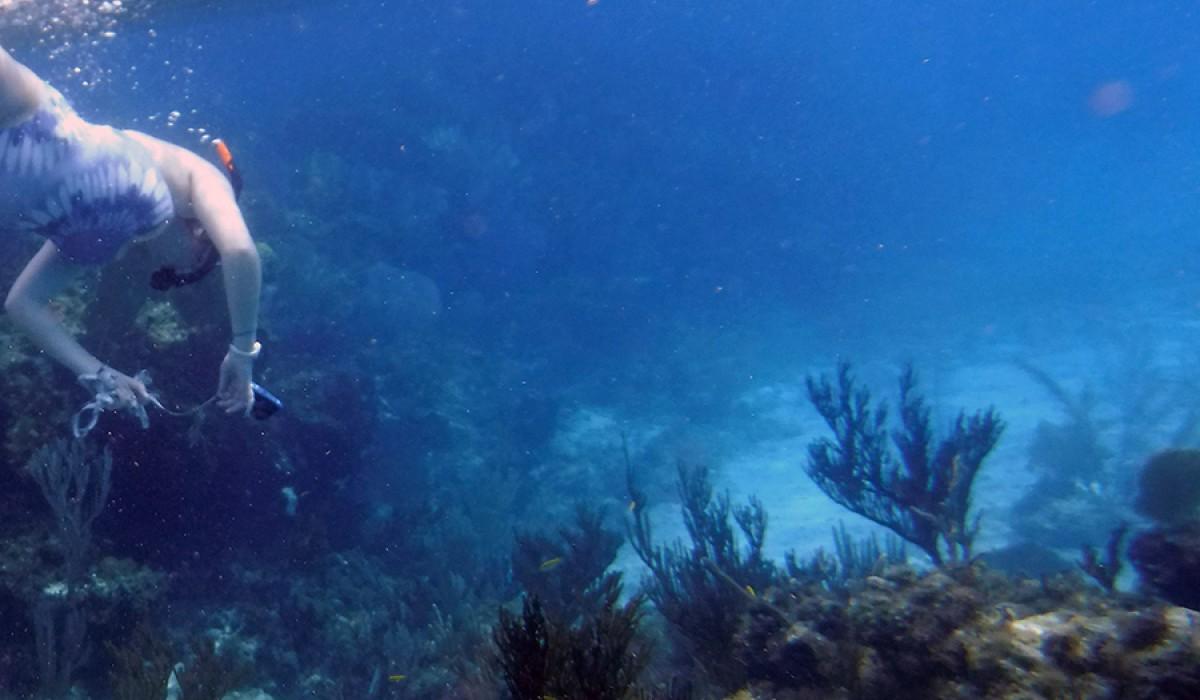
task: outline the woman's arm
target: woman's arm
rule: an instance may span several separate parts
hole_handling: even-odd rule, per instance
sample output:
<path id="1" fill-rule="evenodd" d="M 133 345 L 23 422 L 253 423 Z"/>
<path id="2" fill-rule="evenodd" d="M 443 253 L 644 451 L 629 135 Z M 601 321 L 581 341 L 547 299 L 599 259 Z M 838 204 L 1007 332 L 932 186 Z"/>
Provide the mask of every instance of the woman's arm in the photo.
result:
<path id="1" fill-rule="evenodd" d="M 228 181 L 215 167 L 201 161 L 200 165 L 191 170 L 191 202 L 193 214 L 204 228 L 221 257 L 232 335 L 231 346 L 222 363 L 217 393 L 218 405 L 229 413 L 250 413 L 254 400 L 252 385 L 252 362 L 258 351 L 256 339 L 259 298 L 261 285 L 261 261 Z"/>
<path id="2" fill-rule="evenodd" d="M 47 241 L 29 262 L 15 281 L 6 298 L 4 308 L 8 314 L 40 348 L 76 375 L 95 373 L 104 366 L 100 361 L 84 349 L 63 327 L 50 308 L 50 301 L 69 284 L 75 273 L 74 266 L 59 255 L 57 248 L 52 242 Z"/>
<path id="3" fill-rule="evenodd" d="M 251 351 L 256 340 L 258 311 L 261 283 L 261 265 L 258 253 L 228 181 L 216 168 L 206 163 L 192 172 L 192 210 L 220 255 L 234 346 L 243 351 Z"/>
<path id="4" fill-rule="evenodd" d="M 25 66 L 17 61 L 0 46 L 0 129 L 22 122 L 40 105 L 44 92 L 44 84 L 38 76 Z"/>
<path id="5" fill-rule="evenodd" d="M 64 328 L 50 307 L 50 301 L 68 285 L 74 276 L 77 268 L 62 257 L 54 243 L 47 241 L 24 268 L 8 293 L 3 307 L 10 316 L 41 349 L 78 376 L 104 373 L 113 384 L 120 407 L 146 403 L 151 398 L 143 383 L 125 374 L 107 367 L 79 344 Z"/>

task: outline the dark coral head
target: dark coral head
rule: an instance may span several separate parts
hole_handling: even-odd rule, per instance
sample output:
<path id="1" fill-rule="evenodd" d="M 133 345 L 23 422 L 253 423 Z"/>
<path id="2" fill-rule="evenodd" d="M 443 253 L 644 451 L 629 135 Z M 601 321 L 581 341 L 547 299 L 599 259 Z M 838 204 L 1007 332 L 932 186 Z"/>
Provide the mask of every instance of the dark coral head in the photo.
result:
<path id="1" fill-rule="evenodd" d="M 1179 523 L 1194 519 L 1200 514 L 1200 449 L 1170 449 L 1155 454 L 1144 467 L 1140 476 L 1136 507 L 1142 515 L 1162 523 Z"/>

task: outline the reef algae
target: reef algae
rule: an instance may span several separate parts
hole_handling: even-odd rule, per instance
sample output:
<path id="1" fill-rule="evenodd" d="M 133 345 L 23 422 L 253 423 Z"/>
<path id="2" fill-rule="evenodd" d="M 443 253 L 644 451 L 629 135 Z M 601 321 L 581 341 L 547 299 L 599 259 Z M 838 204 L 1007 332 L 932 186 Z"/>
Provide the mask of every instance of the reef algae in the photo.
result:
<path id="1" fill-rule="evenodd" d="M 921 574 L 902 566 L 858 581 L 844 598 L 795 579 L 764 595 L 764 603 L 745 616 L 733 652 L 749 671 L 746 692 L 755 698 L 873 698 L 1128 697 L 1200 697 L 1200 614 L 1189 609 L 1104 594 L 1072 575 L 1038 581 L 1012 579 L 978 566 L 961 566 Z"/>

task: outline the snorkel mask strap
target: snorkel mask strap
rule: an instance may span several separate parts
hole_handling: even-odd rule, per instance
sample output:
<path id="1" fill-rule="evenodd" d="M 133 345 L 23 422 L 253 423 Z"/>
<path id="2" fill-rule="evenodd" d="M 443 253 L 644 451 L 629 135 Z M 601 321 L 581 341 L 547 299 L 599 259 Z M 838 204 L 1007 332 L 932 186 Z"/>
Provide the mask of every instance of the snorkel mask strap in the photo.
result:
<path id="1" fill-rule="evenodd" d="M 173 266 L 163 266 L 153 273 L 150 282 L 152 288 L 159 291 L 164 291 L 189 285 L 199 281 L 212 271 L 220 261 L 219 253 L 209 242 L 203 256 L 193 269 L 181 272 Z M 243 186 L 242 176 L 234 161 L 231 151 L 222 139 L 214 139 L 212 143 L 222 170 L 229 181 L 236 200 L 239 199 Z"/>

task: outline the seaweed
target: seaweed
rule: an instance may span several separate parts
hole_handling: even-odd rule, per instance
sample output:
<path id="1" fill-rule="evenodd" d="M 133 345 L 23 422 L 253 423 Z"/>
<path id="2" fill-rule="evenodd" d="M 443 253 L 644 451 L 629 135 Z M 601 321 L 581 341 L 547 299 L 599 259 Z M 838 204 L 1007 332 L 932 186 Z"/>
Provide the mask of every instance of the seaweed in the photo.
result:
<path id="1" fill-rule="evenodd" d="M 31 609 L 40 684 L 43 693 L 51 696 L 64 694 L 71 686 L 73 677 L 89 661 L 91 648 L 88 632 L 88 616 L 84 606 L 86 576 L 91 563 L 92 525 L 106 505 L 111 483 L 112 456 L 106 447 L 98 456 L 78 440 L 69 442 L 58 440 L 38 450 L 26 465 L 26 470 L 37 483 L 53 513 L 58 544 L 62 551 L 64 583 L 56 582 L 41 592 Z"/>
<path id="2" fill-rule="evenodd" d="M 192 646 L 191 661 L 181 669 L 176 669 L 185 700 L 220 700 L 232 691 L 248 683 L 251 677 L 251 671 L 228 657 L 217 653 L 215 642 L 209 639 L 195 641 Z"/>
<path id="3" fill-rule="evenodd" d="M 113 700 L 161 700 L 166 695 L 169 679 L 174 672 L 185 700 L 220 700 L 250 680 L 250 670 L 227 657 L 217 653 L 215 643 L 209 639 L 197 639 L 192 645 L 189 664 L 175 663 L 173 650 L 164 633 L 142 619 L 123 644 L 108 642 L 104 645 L 112 661 L 109 677 Z"/>
<path id="4" fill-rule="evenodd" d="M 165 694 L 169 675 L 174 668 L 173 653 L 166 636 L 143 619 L 136 625 L 128 638 L 121 645 L 110 640 L 105 643 L 105 648 L 112 661 L 108 676 L 113 700 L 162 700 Z"/>
<path id="5" fill-rule="evenodd" d="M 755 605 L 760 593 L 773 584 L 779 573 L 763 553 L 768 516 L 760 502 L 752 498 L 747 505 L 733 508 L 728 493 L 714 498 L 707 468 L 678 465 L 678 485 L 685 525 L 689 535 L 690 547 L 677 542 L 665 547 L 654 545 L 645 497 L 636 487 L 627 457 L 627 474 L 630 496 L 632 546 L 650 572 L 644 584 L 648 597 L 676 632 L 701 671 L 723 687 L 736 688 L 744 680 L 745 668 L 730 658 L 728 651 L 739 624 L 741 614 Z M 731 517 L 746 544 L 739 548 Z"/>
<path id="6" fill-rule="evenodd" d="M 1028 467 L 1037 480 L 1013 506 L 1012 526 L 1017 535 L 1025 541 L 1046 547 L 1075 548 L 1099 532 L 1107 532 L 1115 523 L 1107 514 L 1115 510 L 1107 495 L 1113 485 L 1114 453 L 1103 436 L 1109 426 L 1101 417 L 1101 401 L 1096 391 L 1087 385 L 1076 391 L 1070 390 L 1045 371 L 1022 359 L 1015 364 L 1051 397 L 1062 416 L 1057 420 L 1040 420 L 1028 447 Z"/>
<path id="7" fill-rule="evenodd" d="M 42 694 L 48 697 L 65 696 L 71 687 L 74 676 L 90 659 L 91 645 L 87 634 L 88 630 L 87 617 L 79 598 L 46 596 L 32 607 L 32 616 L 39 673 L 39 684 Z"/>
<path id="8" fill-rule="evenodd" d="M 935 445 L 928 406 L 917 390 L 917 376 L 910 365 L 904 368 L 899 379 L 901 428 L 890 434 L 899 458 L 888 448 L 887 407 L 881 403 L 873 407 L 869 390 L 856 384 L 849 363 L 838 364 L 836 386 L 826 377 L 809 377 L 806 382 L 810 400 L 834 434 L 834 439 L 823 438 L 810 444 L 806 473 L 834 502 L 887 528 L 924 550 L 936 564 L 969 560 L 979 520 L 968 521 L 972 485 L 980 468 L 1002 433 L 1005 425 L 993 409 L 958 415 L 948 435 Z"/>
<path id="9" fill-rule="evenodd" d="M 548 615 L 535 596 L 526 596 L 520 616 L 500 608 L 498 624 L 493 634 L 495 649 L 494 662 L 513 700 L 542 700 L 548 697 L 600 700 L 621 700 L 634 697 L 638 691 L 636 683 L 647 662 L 647 647 L 638 639 L 638 626 L 641 619 L 642 597 L 636 596 L 623 606 L 618 604 L 620 585 L 607 591 L 599 609 L 574 626 L 560 618 Z"/>
<path id="10" fill-rule="evenodd" d="M 1120 574 L 1122 567 L 1121 551 L 1123 542 L 1129 530 L 1129 523 L 1122 522 L 1111 532 L 1103 556 L 1098 552 L 1094 546 L 1089 545 L 1082 548 L 1082 559 L 1078 564 L 1081 570 L 1088 575 L 1110 593 L 1115 590 L 1116 581 Z"/>
<path id="11" fill-rule="evenodd" d="M 801 562 L 793 549 L 785 554 L 785 569 L 790 577 L 802 581 L 813 581 L 829 591 L 845 590 L 849 582 L 877 574 L 886 566 L 906 564 L 908 556 L 904 541 L 890 532 L 881 548 L 878 536 L 873 533 L 856 541 L 852 538 L 843 523 L 832 529 L 835 552 L 831 555 L 821 547 L 807 561 Z"/>
<path id="12" fill-rule="evenodd" d="M 599 610 L 613 587 L 619 585 L 620 573 L 606 572 L 611 565 L 623 541 L 621 536 L 604 528 L 601 514 L 581 503 L 576 509 L 574 526 L 559 528 L 557 539 L 533 534 L 517 534 L 513 552 L 513 576 L 526 593 L 535 597 L 548 614 L 572 622 Z"/>
<path id="13" fill-rule="evenodd" d="M 98 455 L 79 440 L 71 441 L 57 440 L 38 450 L 26 465 L 26 470 L 38 484 L 45 499 L 53 511 L 59 544 L 63 551 L 66 581 L 70 589 L 82 585 L 90 560 L 93 523 L 105 507 L 111 487 L 112 455 L 106 447 Z"/>

